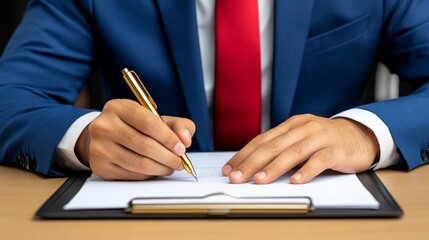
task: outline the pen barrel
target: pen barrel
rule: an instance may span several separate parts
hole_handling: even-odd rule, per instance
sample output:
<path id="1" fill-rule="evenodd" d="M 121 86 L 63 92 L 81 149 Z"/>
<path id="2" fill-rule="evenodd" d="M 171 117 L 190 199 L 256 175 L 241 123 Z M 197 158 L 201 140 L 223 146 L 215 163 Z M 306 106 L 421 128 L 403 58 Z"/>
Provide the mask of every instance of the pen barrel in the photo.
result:
<path id="1" fill-rule="evenodd" d="M 130 88 L 131 89 L 141 105 L 148 109 L 157 116 L 161 118 L 162 119 L 157 110 L 157 106 L 156 104 L 138 76 L 135 72 L 131 70 L 131 71 L 126 68 L 122 70 L 123 76 L 127 83 Z"/>
<path id="2" fill-rule="evenodd" d="M 182 162 L 182 164 L 185 169 L 188 173 L 193 174 L 195 173 L 195 170 L 193 166 L 191 161 L 189 159 L 186 153 L 184 154 L 180 157 Z"/>

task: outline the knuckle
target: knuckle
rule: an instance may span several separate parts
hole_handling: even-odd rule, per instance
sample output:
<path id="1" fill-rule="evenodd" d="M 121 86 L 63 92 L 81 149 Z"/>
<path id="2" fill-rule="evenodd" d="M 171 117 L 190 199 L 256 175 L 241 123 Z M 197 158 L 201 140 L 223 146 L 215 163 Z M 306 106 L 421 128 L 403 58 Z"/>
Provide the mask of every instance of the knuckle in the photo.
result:
<path id="1" fill-rule="evenodd" d="M 289 119 L 291 121 L 296 121 L 303 122 L 301 121 L 311 120 L 315 118 L 315 115 L 306 113 L 304 114 L 300 114 L 291 116 Z"/>
<path id="2" fill-rule="evenodd" d="M 261 134 L 257 136 L 252 139 L 252 142 L 257 145 L 261 145 L 265 140 L 264 141 L 265 137 L 266 139 L 265 134 Z"/>
<path id="3" fill-rule="evenodd" d="M 147 153 L 152 150 L 155 149 L 156 145 L 156 141 L 149 139 L 146 139 L 142 140 L 142 141 L 138 143 L 140 147 L 139 148 L 141 149 L 141 153 Z"/>
<path id="4" fill-rule="evenodd" d="M 151 172 L 152 166 L 153 165 L 150 160 L 145 160 L 137 159 L 132 157 L 128 160 L 131 161 L 133 164 L 134 162 L 135 167 L 139 170 L 140 173 L 147 173 Z"/>
<path id="5" fill-rule="evenodd" d="M 321 163 L 327 163 L 328 161 L 327 157 L 326 159 L 326 154 L 316 154 L 311 157 L 311 161 L 308 162 L 307 165 L 310 166 L 314 167 L 316 164 L 314 163 L 319 163 L 316 165 L 319 165 Z"/>
<path id="6" fill-rule="evenodd" d="M 124 127 L 121 128 L 117 130 L 121 139 L 125 139 L 126 142 L 129 143 L 139 144 L 139 146 L 144 144 L 144 141 L 142 141 L 141 136 L 142 136 L 139 132 L 135 131 L 131 131 L 127 129 Z"/>
<path id="7" fill-rule="evenodd" d="M 310 120 L 306 123 L 306 125 L 307 127 L 311 129 L 313 130 L 311 131 L 319 131 L 323 129 L 324 129 L 323 124 L 319 121 L 316 119 L 312 119 Z"/>
<path id="8" fill-rule="evenodd" d="M 311 161 L 309 161 L 306 165 L 312 169 L 320 168 L 322 165 L 325 169 L 329 168 L 328 169 L 333 167 L 332 165 L 335 161 L 336 158 L 333 153 L 335 152 L 332 149 L 328 148 L 329 149 L 324 149 L 316 153 L 311 156 Z"/>
<path id="9" fill-rule="evenodd" d="M 302 117 L 308 119 L 314 119 L 318 118 L 316 115 L 308 113 L 304 114 L 302 114 Z"/>
<path id="10" fill-rule="evenodd" d="M 118 99 L 114 99 L 112 100 L 108 100 L 110 101 L 106 102 L 103 108 L 103 113 L 104 111 L 108 112 L 118 110 L 116 109 L 120 108 L 119 100 Z"/>
<path id="11" fill-rule="evenodd" d="M 278 152 L 280 148 L 280 144 L 279 141 L 278 141 L 274 139 L 275 140 L 271 140 L 264 143 L 262 143 L 264 144 L 260 147 L 264 150 L 271 153 Z"/>
<path id="12" fill-rule="evenodd" d="M 301 122 L 300 118 L 301 120 L 302 116 L 300 115 L 294 115 L 290 117 L 285 121 L 283 122 L 278 126 L 282 127 L 286 127 L 290 125 L 293 125 L 298 122 Z M 273 129 L 275 129 L 274 127 Z"/>
<path id="13" fill-rule="evenodd" d="M 288 121 L 295 122 L 293 121 L 298 121 L 303 118 L 303 115 L 294 115 L 290 117 Z"/>
<path id="14" fill-rule="evenodd" d="M 310 143 L 306 140 L 303 140 L 299 142 L 294 144 L 289 147 L 289 150 L 296 154 L 300 156 L 303 155 L 304 155 L 308 148 L 309 144 Z"/>
<path id="15" fill-rule="evenodd" d="M 269 141 L 269 137 L 268 133 L 269 132 L 258 135 L 251 140 L 251 142 L 252 144 L 257 146 L 261 146 L 265 143 Z M 270 131 L 271 133 L 277 130 L 274 129 L 271 129 Z"/>
<path id="16" fill-rule="evenodd" d="M 107 122 L 100 119 L 101 118 L 96 118 L 90 123 L 88 127 L 88 131 L 91 137 L 95 136 L 99 136 L 104 133 L 108 133 L 111 132 L 112 125 L 111 124 L 107 124 Z"/>
<path id="17" fill-rule="evenodd" d="M 153 114 L 148 114 L 148 115 L 138 121 L 140 123 L 139 126 L 141 127 L 141 131 L 145 132 L 152 131 L 158 132 L 160 127 L 159 123 L 160 119 L 154 117 L 157 117 Z M 146 111 L 145 108 L 144 110 Z"/>

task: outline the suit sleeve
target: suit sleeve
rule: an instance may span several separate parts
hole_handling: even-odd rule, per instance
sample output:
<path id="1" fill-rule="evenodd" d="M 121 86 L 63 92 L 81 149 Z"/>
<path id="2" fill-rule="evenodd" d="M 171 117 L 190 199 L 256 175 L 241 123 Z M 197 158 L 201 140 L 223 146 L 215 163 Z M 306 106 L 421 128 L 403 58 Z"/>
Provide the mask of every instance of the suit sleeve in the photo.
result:
<path id="1" fill-rule="evenodd" d="M 380 51 L 381 61 L 385 63 L 393 73 L 399 74 L 400 78 L 416 88 L 416 91 L 409 95 L 395 99 L 381 102 L 374 103 L 362 106 L 363 109 L 373 112 L 383 120 L 388 127 L 397 146 L 401 161 L 395 168 L 406 170 L 410 170 L 424 164 L 428 163 L 429 145 L 429 16 L 426 11 L 429 9 L 429 1 L 385 1 L 385 16 L 384 31 Z"/>
<path id="2" fill-rule="evenodd" d="M 77 108 L 73 105 L 86 81 L 92 74 L 94 66 L 95 51 L 89 16 L 90 12 L 85 10 L 86 6 L 78 1 L 40 0 L 34 0 L 29 3 L 24 18 L 11 39 L 0 61 L 0 163 L 6 165 L 25 168 L 29 170 L 52 176 L 60 176 L 65 174 L 51 165 L 56 146 L 70 125 L 78 118 L 89 111 Z"/>

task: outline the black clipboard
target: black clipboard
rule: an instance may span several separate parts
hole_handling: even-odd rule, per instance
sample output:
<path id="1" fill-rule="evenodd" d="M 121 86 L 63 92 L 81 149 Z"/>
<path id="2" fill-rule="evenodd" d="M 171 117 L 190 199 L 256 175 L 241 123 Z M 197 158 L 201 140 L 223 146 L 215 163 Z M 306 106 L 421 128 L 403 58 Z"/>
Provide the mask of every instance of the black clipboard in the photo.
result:
<path id="1" fill-rule="evenodd" d="M 249 213 L 219 214 L 189 213 L 169 213 L 159 214 L 155 213 L 149 214 L 133 214 L 125 209 L 78 210 L 64 210 L 63 206 L 68 203 L 84 184 L 89 175 L 85 174 L 69 177 L 66 181 L 41 207 L 35 214 L 37 218 L 42 219 L 161 219 L 165 218 L 174 219 L 178 219 L 201 218 L 199 219 L 226 218 L 230 219 L 237 218 L 397 218 L 403 216 L 403 211 L 386 188 L 381 181 L 373 171 L 369 171 L 357 174 L 362 183 L 380 204 L 380 208 L 375 210 L 369 209 L 311 209 L 311 211 L 299 212 L 285 212 L 273 214 L 269 212 Z"/>

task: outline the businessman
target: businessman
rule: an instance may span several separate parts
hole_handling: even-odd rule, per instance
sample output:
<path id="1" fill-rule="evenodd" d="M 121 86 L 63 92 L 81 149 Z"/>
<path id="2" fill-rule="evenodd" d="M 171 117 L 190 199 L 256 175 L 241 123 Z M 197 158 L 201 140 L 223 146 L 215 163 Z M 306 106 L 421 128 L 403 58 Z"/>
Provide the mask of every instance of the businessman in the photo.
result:
<path id="1" fill-rule="evenodd" d="M 0 61 L 0 155 L 2 164 L 19 167 L 51 176 L 63 176 L 78 170 L 90 170 L 106 179 L 145 179 L 183 169 L 178 156 L 187 151 L 240 150 L 221 170 L 234 184 L 252 181 L 259 184 L 270 183 L 286 172 L 293 171 L 291 183 L 306 183 L 326 169 L 348 173 L 389 167 L 408 171 L 428 162 L 429 130 L 429 18 L 429 1 L 385 0 L 248 0 L 116 1 L 78 0 L 74 1 L 34 0 L 29 4 L 22 22 L 11 39 Z M 358 105 L 360 97 L 378 62 L 382 62 L 417 90 L 411 94 L 394 100 Z M 122 78 L 121 71 L 125 66 L 137 72 L 156 101 L 165 123 L 137 103 Z M 80 91 L 95 70 L 100 70 L 105 104 L 101 112 L 72 106 Z"/>

